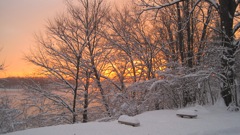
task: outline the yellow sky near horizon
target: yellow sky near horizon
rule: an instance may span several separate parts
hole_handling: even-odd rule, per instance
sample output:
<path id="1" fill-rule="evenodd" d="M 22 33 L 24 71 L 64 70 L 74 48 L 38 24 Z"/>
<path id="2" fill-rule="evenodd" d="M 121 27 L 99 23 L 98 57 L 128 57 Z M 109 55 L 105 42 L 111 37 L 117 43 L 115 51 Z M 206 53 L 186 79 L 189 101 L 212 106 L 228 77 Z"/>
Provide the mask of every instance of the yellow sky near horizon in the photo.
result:
<path id="1" fill-rule="evenodd" d="M 0 53 L 0 62 L 3 62 L 5 66 L 4 70 L 0 72 L 0 78 L 4 77 L 21 76 L 27 76 L 31 75 L 35 72 L 35 68 L 32 64 L 28 63 L 24 60 L 24 55 L 28 53 L 30 48 L 35 44 L 34 33 L 38 32 L 43 30 L 46 23 L 47 19 L 53 18 L 56 14 L 64 12 L 65 7 L 64 0 L 0 0 L 0 46 L 2 49 Z M 119 4 L 120 1 L 115 0 L 115 4 Z M 114 0 L 107 0 L 112 1 Z"/>

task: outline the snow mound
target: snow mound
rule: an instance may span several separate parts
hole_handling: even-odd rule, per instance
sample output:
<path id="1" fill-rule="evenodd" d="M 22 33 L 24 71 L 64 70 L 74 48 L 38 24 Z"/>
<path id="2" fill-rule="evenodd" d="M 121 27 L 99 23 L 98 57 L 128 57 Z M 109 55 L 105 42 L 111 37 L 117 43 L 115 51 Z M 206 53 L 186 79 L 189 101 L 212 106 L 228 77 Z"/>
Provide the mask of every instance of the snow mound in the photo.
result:
<path id="1" fill-rule="evenodd" d="M 195 106 L 188 109 L 194 110 L 197 114 L 204 114 L 209 113 L 209 110 L 204 107 L 200 105 L 195 105 Z"/>
<path id="2" fill-rule="evenodd" d="M 223 98 L 219 98 L 215 104 L 214 103 L 214 107 L 221 108 L 226 108 L 226 106 L 224 102 Z"/>

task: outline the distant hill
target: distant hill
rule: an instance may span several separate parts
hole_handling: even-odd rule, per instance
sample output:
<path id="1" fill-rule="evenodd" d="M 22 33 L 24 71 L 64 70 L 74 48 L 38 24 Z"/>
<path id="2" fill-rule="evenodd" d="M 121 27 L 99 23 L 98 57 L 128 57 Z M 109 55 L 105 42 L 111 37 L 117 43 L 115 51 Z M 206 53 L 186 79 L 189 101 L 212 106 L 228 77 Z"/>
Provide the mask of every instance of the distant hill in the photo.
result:
<path id="1" fill-rule="evenodd" d="M 7 78 L 1 78 L 0 81 L 0 88 L 9 89 L 21 89 L 23 88 L 25 84 L 32 83 L 34 82 L 42 86 L 49 84 L 49 80 L 48 78 L 40 77 L 9 77 Z"/>

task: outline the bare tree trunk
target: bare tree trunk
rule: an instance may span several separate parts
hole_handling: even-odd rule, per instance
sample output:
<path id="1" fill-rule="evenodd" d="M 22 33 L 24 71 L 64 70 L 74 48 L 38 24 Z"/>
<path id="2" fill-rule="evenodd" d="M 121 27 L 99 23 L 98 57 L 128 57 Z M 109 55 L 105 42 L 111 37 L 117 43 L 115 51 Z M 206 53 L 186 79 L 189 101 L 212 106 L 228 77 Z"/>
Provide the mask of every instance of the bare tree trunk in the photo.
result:
<path id="1" fill-rule="evenodd" d="M 223 68 L 222 74 L 225 76 L 221 79 L 223 79 L 223 82 L 221 94 L 225 102 L 226 106 L 230 106 L 229 105 L 232 101 L 232 90 L 234 82 L 234 78 L 235 74 L 234 70 L 235 58 L 234 54 L 236 50 L 236 46 L 234 46 L 233 41 L 234 41 L 233 24 L 234 15 L 236 10 L 237 5 L 239 5 L 234 1 L 236 0 L 219 0 L 220 6 L 220 15 L 222 34 L 222 45 L 225 49 L 224 48 L 222 59 L 221 57 L 222 70 Z"/>
<path id="2" fill-rule="evenodd" d="M 74 95 L 73 100 L 73 110 L 72 108 L 73 112 L 72 111 L 73 115 L 73 120 L 72 118 L 73 121 L 71 122 L 75 123 L 76 121 L 76 115 L 77 117 L 76 112 L 76 108 L 77 94 L 78 89 L 79 85 L 78 80 L 79 80 L 79 76 L 80 64 L 81 56 L 77 56 L 77 59 L 76 57 L 77 60 L 76 73 L 75 84 L 74 93 L 73 97 Z"/>
<path id="3" fill-rule="evenodd" d="M 88 108 L 89 104 L 88 100 L 89 100 L 88 96 L 89 92 L 88 91 L 90 83 L 90 73 L 91 75 L 90 71 L 86 71 L 86 79 L 85 86 L 84 99 L 84 103 L 83 108 L 84 106 L 83 110 L 84 108 L 83 113 L 83 123 L 89 122 L 88 121 Z"/>
<path id="4" fill-rule="evenodd" d="M 211 20 L 211 16 L 212 8 L 213 7 L 211 4 L 208 8 L 207 17 L 206 21 L 204 22 L 204 26 L 202 32 L 200 42 L 200 44 L 198 48 L 197 57 L 197 65 L 200 64 L 202 55 L 203 53 L 203 49 L 204 51 L 205 45 L 204 41 L 206 38 L 207 30 L 207 26 L 208 26 Z"/>
<path id="5" fill-rule="evenodd" d="M 100 80 L 100 76 L 95 66 L 94 67 L 94 62 L 92 59 L 93 69 L 94 73 L 96 81 L 97 81 L 97 84 L 101 94 L 103 103 L 107 112 L 109 117 L 111 117 L 111 115 L 108 103 L 107 102 L 106 95 L 105 97 L 104 88 L 103 90 L 102 85 Z"/>
<path id="6" fill-rule="evenodd" d="M 133 70 L 133 82 L 137 82 L 136 68 L 134 62 L 134 61 L 130 56 L 130 60 L 131 66 Z"/>
<path id="7" fill-rule="evenodd" d="M 207 80 L 208 82 L 209 92 L 211 97 L 212 105 L 214 105 L 214 101 L 213 94 L 210 83 L 209 79 Z"/>
<path id="8" fill-rule="evenodd" d="M 171 56 L 171 61 L 176 62 L 177 60 L 177 56 L 175 47 L 178 46 L 173 44 L 175 44 L 173 35 L 173 31 L 171 29 L 171 25 L 168 21 L 168 23 L 165 23 L 165 27 L 166 26 L 169 39 L 170 46 Z"/>
<path id="9" fill-rule="evenodd" d="M 184 56 L 184 50 L 185 50 L 183 37 L 182 22 L 181 15 L 181 11 L 179 3 L 176 3 L 177 9 L 178 26 L 178 40 L 180 55 L 180 59 L 183 66 L 184 63 L 184 59 L 185 61 Z"/>
<path id="10" fill-rule="evenodd" d="M 186 25 L 187 29 L 187 61 L 188 67 L 192 68 L 193 66 L 193 57 L 192 42 L 192 37 L 191 28 L 192 18 L 190 16 L 190 6 L 191 2 L 188 1 L 190 0 L 186 0 L 186 2 L 184 2 L 185 6 L 184 7 L 185 19 L 188 19 L 186 20 L 187 22 L 187 27 Z"/>

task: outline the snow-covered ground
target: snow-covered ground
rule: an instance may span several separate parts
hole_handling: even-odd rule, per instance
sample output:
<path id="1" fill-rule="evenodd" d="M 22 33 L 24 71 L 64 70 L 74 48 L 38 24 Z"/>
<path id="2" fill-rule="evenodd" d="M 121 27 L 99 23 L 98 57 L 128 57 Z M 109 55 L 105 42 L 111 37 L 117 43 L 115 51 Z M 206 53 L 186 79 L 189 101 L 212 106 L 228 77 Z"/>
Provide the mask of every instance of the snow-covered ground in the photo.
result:
<path id="1" fill-rule="evenodd" d="M 193 119 L 187 118 L 181 118 L 176 116 L 177 110 L 163 110 L 147 112 L 141 114 L 134 117 L 140 121 L 140 126 L 134 127 L 122 124 L 119 124 L 117 120 L 109 122 L 90 122 L 85 124 L 81 123 L 72 125 L 64 125 L 32 129 L 11 133 L 6 135 L 240 135 L 240 112 L 232 112 L 226 111 L 226 108 L 219 106 L 204 107 L 200 106 L 196 106 L 194 107 L 184 109 L 187 110 L 197 110 L 197 118 Z"/>

